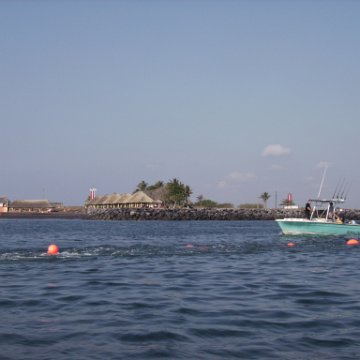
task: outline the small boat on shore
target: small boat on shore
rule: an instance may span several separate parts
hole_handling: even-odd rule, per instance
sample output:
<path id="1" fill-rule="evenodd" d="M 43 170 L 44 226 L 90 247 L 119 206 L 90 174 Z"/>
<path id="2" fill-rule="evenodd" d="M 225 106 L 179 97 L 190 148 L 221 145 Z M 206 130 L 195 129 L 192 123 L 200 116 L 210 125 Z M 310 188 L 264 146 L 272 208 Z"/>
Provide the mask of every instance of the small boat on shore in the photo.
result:
<path id="1" fill-rule="evenodd" d="M 312 204 L 312 209 L 309 218 L 291 218 L 277 219 L 276 221 L 280 227 L 283 234 L 288 235 L 312 234 L 321 235 L 333 235 L 356 236 L 360 236 L 360 225 L 351 219 L 346 219 L 346 210 L 340 209 L 338 205 L 343 204 L 346 200 L 343 198 L 332 198 L 330 199 L 310 199 L 308 203 Z"/>

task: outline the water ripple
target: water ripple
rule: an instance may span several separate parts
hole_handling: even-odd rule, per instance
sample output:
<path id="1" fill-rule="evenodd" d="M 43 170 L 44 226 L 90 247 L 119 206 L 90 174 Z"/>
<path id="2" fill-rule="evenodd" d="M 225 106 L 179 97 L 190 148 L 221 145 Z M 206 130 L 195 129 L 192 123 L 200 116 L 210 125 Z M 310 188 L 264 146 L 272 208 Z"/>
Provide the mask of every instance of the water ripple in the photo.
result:
<path id="1" fill-rule="evenodd" d="M 287 247 L 288 238 L 279 235 L 278 227 L 271 222 L 131 222 L 29 221 L 0 221 L 0 273 L 1 279 L 0 316 L 0 340 L 1 358 L 14 360 L 77 359 L 146 359 L 150 358 L 189 359 L 300 359 L 332 360 L 357 358 L 360 332 L 360 287 L 355 279 L 358 265 L 359 249 L 346 247 L 346 239 L 333 237 L 322 239 L 307 236 L 291 238 L 297 245 L 292 248 Z M 60 246 L 60 255 L 52 256 L 45 254 L 48 244 L 55 241 Z"/>

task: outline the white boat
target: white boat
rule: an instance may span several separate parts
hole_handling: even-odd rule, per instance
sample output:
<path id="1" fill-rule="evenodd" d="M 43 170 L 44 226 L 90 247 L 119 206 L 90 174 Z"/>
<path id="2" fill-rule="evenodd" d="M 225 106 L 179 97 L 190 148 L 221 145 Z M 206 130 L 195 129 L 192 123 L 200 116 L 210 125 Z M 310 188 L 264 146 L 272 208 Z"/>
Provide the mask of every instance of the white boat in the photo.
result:
<path id="1" fill-rule="evenodd" d="M 337 197 L 338 198 L 324 199 L 310 199 L 309 201 L 312 206 L 312 210 L 308 219 L 306 218 L 291 218 L 277 219 L 276 221 L 280 227 L 283 234 L 288 235 L 310 234 L 325 235 L 335 235 L 356 236 L 360 236 L 360 224 L 355 223 L 353 220 L 349 222 L 350 219 L 346 219 L 346 211 L 339 208 L 339 205 L 344 203 L 346 199 Z"/>

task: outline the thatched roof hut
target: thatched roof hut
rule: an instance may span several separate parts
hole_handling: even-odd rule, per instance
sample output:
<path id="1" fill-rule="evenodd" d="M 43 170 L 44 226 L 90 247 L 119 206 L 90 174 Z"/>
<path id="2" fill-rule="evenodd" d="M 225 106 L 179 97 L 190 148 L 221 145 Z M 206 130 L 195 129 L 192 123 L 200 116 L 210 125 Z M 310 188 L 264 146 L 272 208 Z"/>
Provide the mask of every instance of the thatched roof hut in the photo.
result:
<path id="1" fill-rule="evenodd" d="M 97 196 L 85 204 L 86 208 L 137 208 L 146 207 L 148 208 L 161 206 L 161 201 L 157 200 L 154 200 L 143 191 L 139 191 L 133 194 L 119 194 L 115 193 L 101 196 Z"/>
<path id="2" fill-rule="evenodd" d="M 9 211 L 12 212 L 49 212 L 51 211 L 53 207 L 48 200 L 15 200 L 10 203 L 9 207 Z"/>

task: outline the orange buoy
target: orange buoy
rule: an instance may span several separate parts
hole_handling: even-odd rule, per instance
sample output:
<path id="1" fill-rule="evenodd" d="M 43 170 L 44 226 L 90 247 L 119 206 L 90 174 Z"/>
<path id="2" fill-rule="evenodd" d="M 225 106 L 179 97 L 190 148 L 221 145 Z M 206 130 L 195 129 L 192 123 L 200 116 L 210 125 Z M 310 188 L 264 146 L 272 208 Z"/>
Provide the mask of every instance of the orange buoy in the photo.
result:
<path id="1" fill-rule="evenodd" d="M 287 246 L 290 247 L 296 246 L 295 245 L 295 243 L 291 242 L 288 242 Z"/>
<path id="2" fill-rule="evenodd" d="M 347 245 L 358 245 L 359 243 L 359 241 L 355 239 L 351 239 L 347 241 Z"/>
<path id="3" fill-rule="evenodd" d="M 50 255 L 55 255 L 59 253 L 59 249 L 57 245 L 53 244 L 52 244 L 48 246 L 48 252 L 46 252 Z"/>

